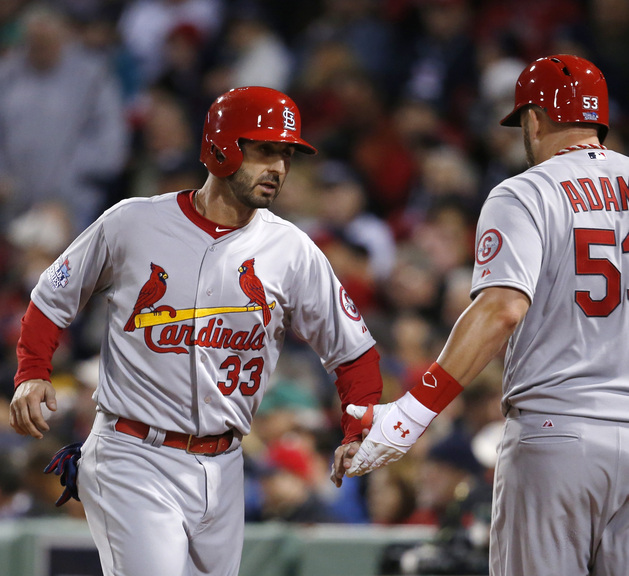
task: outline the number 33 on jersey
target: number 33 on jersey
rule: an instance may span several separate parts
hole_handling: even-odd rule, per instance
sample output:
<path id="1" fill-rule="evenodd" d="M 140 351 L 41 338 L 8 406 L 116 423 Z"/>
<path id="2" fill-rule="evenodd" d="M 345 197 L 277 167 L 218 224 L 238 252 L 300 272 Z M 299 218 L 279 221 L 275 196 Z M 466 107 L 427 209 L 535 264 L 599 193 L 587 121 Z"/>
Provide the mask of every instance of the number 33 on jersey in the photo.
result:
<path id="1" fill-rule="evenodd" d="M 249 224 L 215 240 L 205 231 L 205 221 L 193 209 L 188 191 L 146 199 L 131 199 L 109 210 L 71 245 L 66 253 L 48 270 L 49 282 L 40 282 L 33 295 L 34 303 L 61 328 L 71 322 L 87 293 L 100 292 L 110 301 L 106 351 L 97 397 L 101 406 L 112 413 L 131 418 L 128 406 L 134 406 L 133 419 L 154 422 L 156 414 L 165 429 L 191 430 L 200 435 L 221 433 L 227 425 L 246 434 L 278 359 L 288 329 L 311 345 L 329 372 L 370 349 L 375 344 L 360 313 L 335 276 L 326 258 L 308 237 L 295 226 L 265 210 L 260 210 Z M 88 257 L 94 266 L 73 267 L 73 262 Z M 152 238 L 155 242 L 136 243 L 133 238 Z"/>

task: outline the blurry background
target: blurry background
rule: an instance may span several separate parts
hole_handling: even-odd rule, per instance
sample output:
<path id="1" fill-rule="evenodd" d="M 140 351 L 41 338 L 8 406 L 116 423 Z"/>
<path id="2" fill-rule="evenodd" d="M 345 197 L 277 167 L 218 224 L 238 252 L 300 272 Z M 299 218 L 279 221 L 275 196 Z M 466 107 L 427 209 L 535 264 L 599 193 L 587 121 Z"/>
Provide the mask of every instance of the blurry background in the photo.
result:
<path id="1" fill-rule="evenodd" d="M 119 200 L 202 186 L 206 173 L 198 158 L 204 116 L 213 99 L 234 86 L 263 85 L 286 91 L 302 110 L 303 137 L 319 149 L 319 156 L 297 160 L 273 210 L 305 230 L 324 251 L 378 341 L 385 386 L 382 402 L 392 401 L 410 388 L 435 358 L 457 317 L 469 302 L 476 217 L 492 186 L 525 168 L 520 130 L 500 127 L 498 122 L 512 107 L 515 81 L 525 65 L 537 57 L 566 52 L 590 58 L 606 74 L 611 98 L 611 132 L 605 144 L 625 154 L 629 130 L 629 4 L 624 0 L 219 0 L 1 0 L 0 5 L 0 568 L 1 574 L 91 574 L 86 560 L 81 570 L 34 567 L 30 546 L 66 524 L 84 536 L 83 510 L 77 501 L 55 509 L 59 481 L 40 472 L 61 445 L 86 439 L 93 417 L 99 343 L 103 330 L 103 303 L 95 300 L 64 335 L 55 359 L 54 384 L 58 391 L 60 409 L 51 420 L 53 430 L 43 442 L 18 437 L 8 426 L 19 324 L 38 276 L 101 211 Z M 248 536 L 242 570 L 270 565 L 270 574 L 314 574 L 302 552 L 308 549 L 324 575 L 333 576 L 324 563 L 333 558 L 339 574 L 486 574 L 486 551 L 493 463 L 500 426 L 501 359 L 494 363 L 439 417 L 404 460 L 363 478 L 347 479 L 339 491 L 329 482 L 330 457 L 341 438 L 339 405 L 333 381 L 307 346 L 291 335 L 249 438 L 245 439 Z M 339 557 L 309 544 L 321 540 L 345 544 Z M 19 542 L 21 555 L 1 542 Z M 302 547 L 285 547 L 303 537 Z"/>

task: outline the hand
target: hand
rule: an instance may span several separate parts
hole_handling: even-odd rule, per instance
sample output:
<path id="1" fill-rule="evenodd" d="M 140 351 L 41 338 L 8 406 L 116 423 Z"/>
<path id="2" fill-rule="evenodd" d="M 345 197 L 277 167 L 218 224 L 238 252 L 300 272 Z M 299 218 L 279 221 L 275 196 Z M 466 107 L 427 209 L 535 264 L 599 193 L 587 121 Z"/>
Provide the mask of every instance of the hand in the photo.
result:
<path id="1" fill-rule="evenodd" d="M 349 469 L 354 456 L 358 451 L 361 444 L 359 441 L 354 441 L 340 446 L 335 450 L 334 457 L 334 464 L 333 462 L 330 478 L 335 484 L 337 488 L 342 485 L 343 477 L 348 469 Z"/>
<path id="2" fill-rule="evenodd" d="M 363 475 L 389 463 L 394 462 L 402 458 L 423 432 L 437 414 L 424 406 L 408 392 L 403 397 L 392 403 L 374 406 L 373 415 L 373 424 L 359 449 L 353 457 L 349 468 L 346 472 L 347 476 Z M 349 405 L 345 411 L 355 418 L 363 418 L 367 411 L 367 407 Z"/>
<path id="3" fill-rule="evenodd" d="M 19 385 L 14 394 L 10 407 L 9 423 L 20 435 L 29 435 L 39 439 L 43 438 L 43 433 L 50 429 L 42 413 L 41 404 L 45 403 L 48 409 L 54 412 L 57 408 L 56 401 L 56 394 L 54 388 L 50 382 L 43 380 L 28 380 Z"/>

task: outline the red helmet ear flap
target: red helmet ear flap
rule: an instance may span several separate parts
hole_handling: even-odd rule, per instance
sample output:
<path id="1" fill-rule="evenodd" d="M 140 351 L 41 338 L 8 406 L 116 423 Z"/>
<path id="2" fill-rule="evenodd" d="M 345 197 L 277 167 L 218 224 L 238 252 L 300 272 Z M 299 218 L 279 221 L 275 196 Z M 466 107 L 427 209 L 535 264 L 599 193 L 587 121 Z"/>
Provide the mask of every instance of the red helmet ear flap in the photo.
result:
<path id="1" fill-rule="evenodd" d="M 259 141 L 279 142 L 293 144 L 298 151 L 309 154 L 315 154 L 317 150 L 301 138 L 301 119 L 297 106 L 288 96 L 274 89 L 254 86 L 233 89 L 219 97 L 211 106 L 205 119 L 200 159 L 211 173 L 221 178 L 231 175 L 238 170 L 243 160 L 243 154 L 239 142 L 241 138 Z"/>
<path id="2" fill-rule="evenodd" d="M 212 138 L 211 140 L 207 128 L 204 132 L 200 158 L 201 162 L 205 165 L 209 172 L 220 178 L 226 177 L 236 172 L 242 163 L 243 158 L 243 154 L 237 141 L 235 142 L 227 141 L 224 146 L 219 146 Z M 206 126 L 209 121 L 206 117 Z"/>

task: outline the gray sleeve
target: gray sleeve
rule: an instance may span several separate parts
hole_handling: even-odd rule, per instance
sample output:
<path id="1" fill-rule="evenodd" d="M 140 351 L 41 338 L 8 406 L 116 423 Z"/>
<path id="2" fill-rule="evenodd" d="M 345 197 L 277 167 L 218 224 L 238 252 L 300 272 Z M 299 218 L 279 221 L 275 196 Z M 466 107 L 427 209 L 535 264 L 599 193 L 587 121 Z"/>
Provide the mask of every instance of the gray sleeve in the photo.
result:
<path id="1" fill-rule="evenodd" d="M 31 294 L 32 301 L 45 315 L 61 328 L 67 328 L 94 293 L 106 292 L 112 285 L 112 268 L 110 262 L 110 252 L 105 235 L 103 216 L 78 237 L 51 266 L 44 271 Z"/>
<path id="2" fill-rule="evenodd" d="M 532 302 L 542 265 L 543 249 L 543 237 L 533 212 L 516 197 L 505 194 L 497 194 L 489 197 L 482 209 L 477 226 L 476 239 L 476 254 L 471 293 L 474 299 L 482 289 L 494 286 L 510 287 L 523 291 Z"/>
<path id="3" fill-rule="evenodd" d="M 307 341 L 320 357 L 326 370 L 331 372 L 342 363 L 355 359 L 373 346 L 375 342 L 368 330 L 360 313 L 334 273 L 330 264 L 323 253 L 310 241 L 306 246 L 300 266 L 292 283 L 294 291 L 291 327 L 299 337 Z"/>

